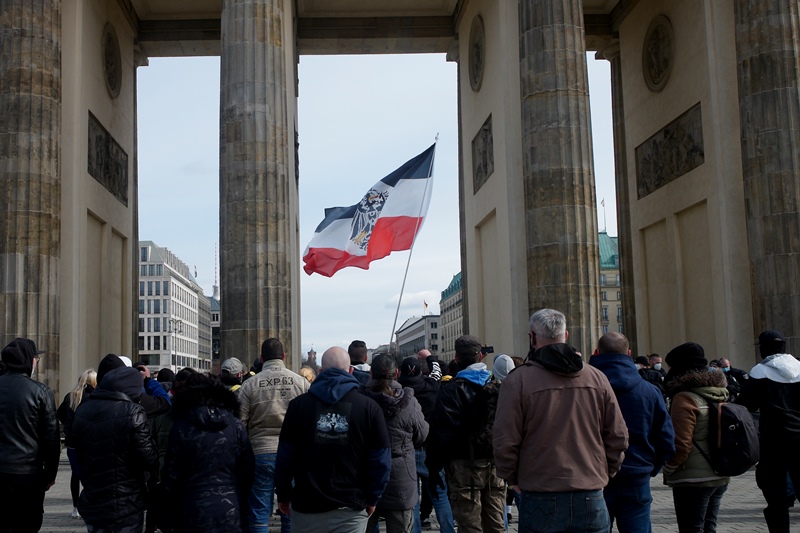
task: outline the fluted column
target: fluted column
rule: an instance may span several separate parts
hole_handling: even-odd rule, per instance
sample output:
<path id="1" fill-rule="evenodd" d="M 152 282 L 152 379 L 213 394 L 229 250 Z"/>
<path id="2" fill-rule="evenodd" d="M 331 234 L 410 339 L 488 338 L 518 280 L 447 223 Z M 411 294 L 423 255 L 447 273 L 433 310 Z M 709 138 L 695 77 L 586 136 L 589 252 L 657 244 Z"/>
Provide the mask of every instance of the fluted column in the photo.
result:
<path id="1" fill-rule="evenodd" d="M 797 0 L 735 0 L 736 38 L 745 210 L 753 292 L 754 335 L 765 329 L 779 329 L 792 340 L 800 336 L 800 292 L 797 279 L 800 268 L 800 130 L 799 71 L 800 20 Z M 798 350 L 797 341 L 789 343 L 789 349 Z"/>
<path id="2" fill-rule="evenodd" d="M 571 342 L 588 355 L 596 343 L 600 330 L 598 238 L 592 153 L 587 72 L 581 0 L 520 0 L 520 59 L 524 190 L 526 218 L 528 289 L 530 311 L 545 307 L 554 308 L 566 313 Z"/>
<path id="3" fill-rule="evenodd" d="M 40 362 L 38 377 L 53 387 L 57 386 L 59 359 L 59 283 L 61 180 L 59 164 L 61 121 L 61 0 L 0 0 L 0 341 L 3 345 L 16 336 L 32 338 L 39 348 L 46 351 Z"/>
<path id="4" fill-rule="evenodd" d="M 627 164 L 627 157 L 621 60 L 619 43 L 615 42 L 602 50 L 602 56 L 610 62 L 615 174 L 619 259 L 624 333 L 629 340 L 632 353 L 638 354 L 634 290 L 634 278 L 632 248 L 632 236 L 630 216 L 630 201 Z"/>
<path id="5" fill-rule="evenodd" d="M 220 136 L 220 205 L 221 327 L 221 356 L 251 359 L 259 354 L 260 343 L 267 337 L 279 337 L 289 355 L 292 349 L 291 281 L 290 270 L 298 258 L 292 257 L 290 211 L 289 143 L 293 139 L 288 126 L 286 65 L 283 38 L 283 0 L 224 0 L 222 14 Z"/>

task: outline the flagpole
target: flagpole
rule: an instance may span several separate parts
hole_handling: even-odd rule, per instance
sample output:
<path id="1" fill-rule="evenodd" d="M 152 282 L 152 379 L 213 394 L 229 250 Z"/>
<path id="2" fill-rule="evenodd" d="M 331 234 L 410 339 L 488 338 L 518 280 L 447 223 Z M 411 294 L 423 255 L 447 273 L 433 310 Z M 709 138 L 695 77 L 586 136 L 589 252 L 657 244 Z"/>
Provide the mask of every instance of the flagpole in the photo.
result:
<path id="1" fill-rule="evenodd" d="M 424 208 L 428 188 L 433 177 L 432 172 L 436 150 L 436 145 L 438 145 L 438 132 L 435 138 L 434 152 L 431 158 L 428 174 L 428 180 L 427 178 L 417 219 L 411 246 L 409 250 L 409 254 L 406 266 L 395 316 L 392 330 L 390 335 L 389 348 L 391 351 L 391 345 L 394 335 L 405 286 L 410 265 L 410 261 L 412 256 L 422 216 L 422 212 Z"/>

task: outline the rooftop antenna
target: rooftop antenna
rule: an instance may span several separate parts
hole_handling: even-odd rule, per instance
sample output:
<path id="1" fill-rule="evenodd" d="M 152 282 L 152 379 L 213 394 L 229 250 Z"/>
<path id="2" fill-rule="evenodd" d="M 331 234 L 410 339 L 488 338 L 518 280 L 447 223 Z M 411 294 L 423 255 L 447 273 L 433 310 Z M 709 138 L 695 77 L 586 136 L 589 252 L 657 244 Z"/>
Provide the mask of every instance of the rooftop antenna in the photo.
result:
<path id="1" fill-rule="evenodd" d="M 219 292 L 218 280 L 217 269 L 217 244 L 215 241 L 215 263 L 214 270 L 215 268 L 214 278 L 213 293 L 213 297 L 218 300 L 220 299 Z"/>

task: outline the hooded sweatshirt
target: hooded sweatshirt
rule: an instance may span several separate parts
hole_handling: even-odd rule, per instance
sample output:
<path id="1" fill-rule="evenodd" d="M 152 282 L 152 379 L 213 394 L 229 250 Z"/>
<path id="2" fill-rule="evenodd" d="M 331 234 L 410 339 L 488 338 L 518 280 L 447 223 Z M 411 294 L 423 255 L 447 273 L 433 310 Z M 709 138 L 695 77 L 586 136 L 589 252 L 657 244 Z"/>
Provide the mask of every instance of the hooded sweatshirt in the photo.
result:
<path id="1" fill-rule="evenodd" d="M 493 377 L 499 382 L 502 382 L 515 367 L 514 361 L 507 354 L 500 354 L 495 358 L 492 373 Z"/>
<path id="2" fill-rule="evenodd" d="M 633 361 L 629 355 L 608 353 L 590 357 L 589 364 L 602 372 L 608 379 L 615 394 L 629 433 L 629 445 L 619 472 L 610 481 L 609 486 L 638 486 L 649 482 L 649 478 L 656 475 L 666 461 L 674 455 L 675 451 L 673 425 L 660 391 L 654 386 L 641 378 Z"/>
<path id="3" fill-rule="evenodd" d="M 526 491 L 553 492 L 603 489 L 619 470 L 628 444 L 628 432 L 614 393 L 606 377 L 597 369 L 584 365 L 576 351 L 566 344 L 546 345 L 529 355 L 528 362 L 516 369 L 504 380 L 500 391 L 493 437 L 494 455 L 498 476 Z"/>
<path id="4" fill-rule="evenodd" d="M 751 411 L 760 410 L 760 421 L 759 430 L 763 456 L 773 450 L 777 453 L 784 449 L 795 452 L 800 444 L 800 362 L 790 354 L 772 354 L 754 366 L 750 373 L 750 379 L 744 381 L 742 393 L 737 401 L 747 406 Z"/>
<path id="5" fill-rule="evenodd" d="M 276 494 L 280 503 L 291 503 L 292 508 L 303 513 L 321 513 L 344 507 L 357 510 L 376 505 L 387 485 L 391 468 L 391 450 L 386 424 L 382 410 L 375 401 L 357 392 L 358 381 L 346 371 L 334 368 L 323 370 L 311 385 L 308 392 L 290 401 L 281 430 L 277 453 L 275 479 Z"/>

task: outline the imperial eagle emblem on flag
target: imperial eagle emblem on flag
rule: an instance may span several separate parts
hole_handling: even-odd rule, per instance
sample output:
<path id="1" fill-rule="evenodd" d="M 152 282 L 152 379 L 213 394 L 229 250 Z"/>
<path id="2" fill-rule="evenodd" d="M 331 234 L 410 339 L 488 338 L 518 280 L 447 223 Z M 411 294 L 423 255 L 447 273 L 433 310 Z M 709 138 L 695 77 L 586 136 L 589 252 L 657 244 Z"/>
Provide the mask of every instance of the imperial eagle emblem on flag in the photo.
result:
<path id="1" fill-rule="evenodd" d="M 387 200 L 389 195 L 388 191 L 379 191 L 373 188 L 364 196 L 356 208 L 351 227 L 351 231 L 350 242 L 356 245 L 360 250 L 365 252 L 376 223 Z"/>
<path id="2" fill-rule="evenodd" d="M 357 204 L 347 207 L 328 208 L 303 256 L 305 264 L 304 269 L 308 274 L 316 273 L 329 277 L 342 268 L 353 266 L 368 270 L 371 261 L 383 258 L 392 252 L 410 249 L 426 216 L 432 190 L 432 174 L 435 144 L 421 154 L 410 160 L 371 187 Z"/>

